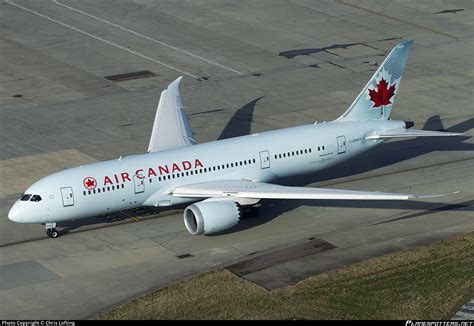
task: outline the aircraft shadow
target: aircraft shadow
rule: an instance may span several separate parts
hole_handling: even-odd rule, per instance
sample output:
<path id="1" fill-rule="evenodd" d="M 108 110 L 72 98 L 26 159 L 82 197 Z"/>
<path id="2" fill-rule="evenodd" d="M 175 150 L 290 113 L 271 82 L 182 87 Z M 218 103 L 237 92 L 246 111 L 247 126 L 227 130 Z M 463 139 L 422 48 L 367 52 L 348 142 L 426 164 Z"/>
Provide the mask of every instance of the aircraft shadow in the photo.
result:
<path id="1" fill-rule="evenodd" d="M 253 115 L 255 107 L 258 101 L 262 99 L 263 95 L 249 102 L 235 112 L 229 121 L 226 125 L 217 139 L 219 140 L 236 137 L 243 136 L 251 134 L 251 124 L 253 120 Z"/>

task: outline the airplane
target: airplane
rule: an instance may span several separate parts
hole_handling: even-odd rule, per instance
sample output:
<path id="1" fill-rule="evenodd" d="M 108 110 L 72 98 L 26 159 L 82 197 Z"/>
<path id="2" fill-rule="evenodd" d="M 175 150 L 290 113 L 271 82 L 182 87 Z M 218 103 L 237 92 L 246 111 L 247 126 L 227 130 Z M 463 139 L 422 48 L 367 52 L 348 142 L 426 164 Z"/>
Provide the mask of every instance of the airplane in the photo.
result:
<path id="1" fill-rule="evenodd" d="M 413 122 L 391 120 L 390 115 L 413 40 L 403 40 L 394 47 L 347 110 L 338 118 L 332 121 L 305 125 L 197 144 L 185 112 L 179 90 L 180 76 L 161 92 L 147 152 L 67 169 L 42 178 L 29 187 L 14 204 L 8 214 L 8 218 L 13 222 L 45 224 L 48 237 L 57 238 L 56 223 L 99 215 L 142 206 L 165 207 L 178 204 L 191 203 L 184 210 L 183 215 L 185 227 L 193 235 L 208 235 L 231 228 L 239 222 L 244 208 L 253 207 L 262 199 L 355 200 L 404 200 L 444 196 L 449 194 L 429 195 L 286 186 L 270 183 L 279 178 L 316 172 L 352 158 L 392 138 L 417 137 L 457 136 L 462 133 L 418 130 L 411 129 Z"/>

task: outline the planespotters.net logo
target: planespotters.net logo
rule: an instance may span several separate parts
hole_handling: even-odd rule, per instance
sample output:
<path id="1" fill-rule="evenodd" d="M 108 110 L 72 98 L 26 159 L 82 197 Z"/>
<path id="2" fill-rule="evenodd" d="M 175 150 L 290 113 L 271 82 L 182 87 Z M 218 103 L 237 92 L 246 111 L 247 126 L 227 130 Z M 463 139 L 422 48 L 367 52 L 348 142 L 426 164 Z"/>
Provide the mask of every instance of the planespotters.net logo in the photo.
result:
<path id="1" fill-rule="evenodd" d="M 474 326 L 474 321 L 415 321 L 407 320 L 405 324 L 405 326 Z"/>

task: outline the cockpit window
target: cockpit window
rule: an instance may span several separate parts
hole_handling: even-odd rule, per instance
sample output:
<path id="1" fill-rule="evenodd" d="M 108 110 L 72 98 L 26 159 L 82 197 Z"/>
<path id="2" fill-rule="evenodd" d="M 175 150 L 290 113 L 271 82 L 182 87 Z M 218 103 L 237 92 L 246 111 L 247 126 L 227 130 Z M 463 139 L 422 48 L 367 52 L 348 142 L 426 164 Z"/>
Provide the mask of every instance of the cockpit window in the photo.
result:
<path id="1" fill-rule="evenodd" d="M 28 201 L 32 195 L 30 194 L 25 194 L 19 199 L 22 201 Z"/>
<path id="2" fill-rule="evenodd" d="M 38 202 L 42 200 L 41 196 L 37 195 L 33 195 L 31 199 L 29 200 L 33 202 Z"/>

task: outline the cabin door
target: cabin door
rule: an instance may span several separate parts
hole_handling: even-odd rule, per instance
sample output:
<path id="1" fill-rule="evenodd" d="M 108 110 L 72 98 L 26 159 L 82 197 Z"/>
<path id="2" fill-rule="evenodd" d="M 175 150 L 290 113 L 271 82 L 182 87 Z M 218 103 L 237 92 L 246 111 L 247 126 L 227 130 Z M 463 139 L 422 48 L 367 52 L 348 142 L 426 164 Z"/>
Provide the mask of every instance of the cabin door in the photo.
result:
<path id="1" fill-rule="evenodd" d="M 270 156 L 268 151 L 261 151 L 260 154 L 261 169 L 265 169 L 270 167 Z"/>
<path id="2" fill-rule="evenodd" d="M 338 154 L 341 154 L 346 152 L 346 141 L 345 136 L 338 136 L 337 138 Z"/>
<path id="3" fill-rule="evenodd" d="M 72 187 L 62 187 L 61 189 L 60 187 L 62 197 L 63 205 L 64 207 L 69 206 L 73 206 L 74 204 L 74 199 L 73 194 Z"/>
<path id="4" fill-rule="evenodd" d="M 145 185 L 144 178 L 138 178 L 136 174 L 134 177 L 133 175 L 134 185 L 135 194 L 142 193 L 145 191 Z"/>

